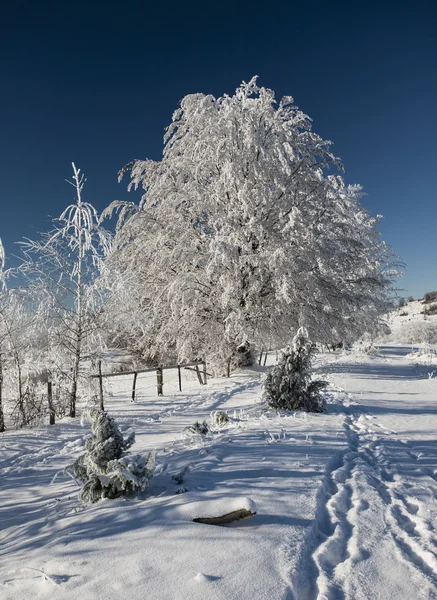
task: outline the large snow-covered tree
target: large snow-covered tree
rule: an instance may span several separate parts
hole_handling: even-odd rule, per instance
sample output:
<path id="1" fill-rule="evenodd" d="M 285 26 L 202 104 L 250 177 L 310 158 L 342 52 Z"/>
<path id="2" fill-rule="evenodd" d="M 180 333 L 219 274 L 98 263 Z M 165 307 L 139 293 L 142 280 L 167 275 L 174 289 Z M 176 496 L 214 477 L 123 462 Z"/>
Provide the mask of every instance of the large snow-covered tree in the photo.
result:
<path id="1" fill-rule="evenodd" d="M 242 84 L 232 96 L 215 97 L 196 93 L 185 97 L 167 129 L 162 160 L 135 160 L 121 171 L 131 173 L 130 187 L 144 189 L 140 203 L 113 202 L 105 214 L 120 210 L 115 249 L 110 262 L 114 279 L 130 274 L 136 282 L 137 304 L 146 316 L 146 354 L 157 357 L 174 350 L 181 359 L 207 353 L 221 369 L 238 348 L 249 343 L 284 345 L 292 330 L 304 325 L 314 341 L 330 341 L 356 336 L 387 309 L 392 274 L 390 249 L 380 240 L 375 228 L 379 219 L 370 217 L 360 203 L 361 187 L 346 185 L 339 174 L 327 174 L 328 167 L 342 168 L 327 142 L 311 130 L 311 120 L 297 108 L 290 96 L 276 103 L 273 91 L 258 86 L 256 78 Z"/>
<path id="2" fill-rule="evenodd" d="M 70 392 L 69 413 L 70 417 L 75 417 L 80 364 L 86 359 L 90 358 L 99 345 L 99 330 L 98 323 L 102 313 L 103 292 L 98 284 L 104 256 L 109 250 L 111 243 L 111 234 L 100 226 L 97 213 L 92 204 L 82 201 L 82 194 L 85 178 L 73 163 L 73 179 L 69 182 L 75 189 L 75 202 L 67 207 L 56 221 L 54 231 L 42 235 L 41 239 L 36 241 L 29 240 L 22 243 L 25 259 L 21 268 L 23 273 L 28 276 L 30 287 L 41 300 L 47 322 L 48 353 L 53 354 L 54 347 L 58 348 L 57 353 L 59 358 L 63 354 L 65 358 L 64 366 L 70 379 Z"/>

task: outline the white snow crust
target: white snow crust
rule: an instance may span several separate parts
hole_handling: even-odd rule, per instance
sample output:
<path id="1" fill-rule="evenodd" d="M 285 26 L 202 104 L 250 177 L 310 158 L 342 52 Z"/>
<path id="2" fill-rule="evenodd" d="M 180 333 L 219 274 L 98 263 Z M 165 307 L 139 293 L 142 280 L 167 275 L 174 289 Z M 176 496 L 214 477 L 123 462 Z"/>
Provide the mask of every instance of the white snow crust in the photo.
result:
<path id="1" fill-rule="evenodd" d="M 131 403 L 128 378 L 112 379 L 105 407 L 115 416 L 123 431 L 136 430 L 135 454 L 157 450 L 157 466 L 151 487 L 135 499 L 107 500 L 87 508 L 78 502 L 76 483 L 62 474 L 62 469 L 83 451 L 90 424 L 81 425 L 79 417 L 35 430 L 8 431 L 0 436 L 0 600 L 46 599 L 73 600 L 93 599 L 166 600 L 207 599 L 307 600 L 344 598 L 348 600 L 437 599 L 437 381 L 431 367 L 407 358 L 412 347 L 388 345 L 379 348 L 379 355 L 356 360 L 346 353 L 321 356 L 317 373 L 330 381 L 327 414 L 274 413 L 261 404 L 261 368 L 237 372 L 229 379 L 211 379 L 205 388 L 185 381 L 182 394 L 168 386 L 165 396 L 142 395 L 140 379 L 138 401 Z M 184 427 L 205 419 L 215 410 L 224 410 L 233 418 L 228 428 L 189 440 L 180 436 Z M 255 509 L 257 516 L 220 527 L 191 522 L 193 517 L 215 516 L 241 508 Z"/>

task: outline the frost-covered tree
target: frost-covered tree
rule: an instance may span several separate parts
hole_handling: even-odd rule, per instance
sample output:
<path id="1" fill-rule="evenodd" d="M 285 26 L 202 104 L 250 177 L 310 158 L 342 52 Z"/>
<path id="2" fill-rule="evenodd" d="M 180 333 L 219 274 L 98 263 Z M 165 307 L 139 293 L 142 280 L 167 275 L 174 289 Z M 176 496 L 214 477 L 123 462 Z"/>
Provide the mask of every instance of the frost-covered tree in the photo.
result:
<path id="1" fill-rule="evenodd" d="M 312 364 L 316 350 L 308 338 L 308 331 L 304 328 L 300 328 L 293 339 L 291 346 L 281 352 L 278 362 L 267 375 L 264 385 L 264 398 L 272 408 L 286 410 L 304 410 L 310 412 L 323 412 L 327 406 L 320 392 L 327 386 L 327 381 L 313 379 L 313 373 Z"/>
<path id="2" fill-rule="evenodd" d="M 33 315 L 25 308 L 22 296 L 13 289 L 3 293 L 0 308 L 0 348 L 1 378 L 8 392 L 9 401 L 13 403 L 12 410 L 14 417 L 15 424 L 22 426 L 26 424 L 27 420 L 25 404 L 28 391 L 26 384 L 25 361 L 25 355 L 29 348 L 29 337 L 32 327 Z"/>
<path id="3" fill-rule="evenodd" d="M 0 239 L 0 380 L 0 431 L 5 431 L 5 411 L 7 403 L 15 425 L 22 426 L 29 423 L 31 410 L 30 408 L 35 399 L 31 389 L 30 374 L 32 367 L 31 351 L 36 323 L 29 304 L 25 296 L 20 290 L 7 288 L 7 279 L 12 273 L 11 269 L 5 270 L 5 255 L 4 248 Z"/>
<path id="4" fill-rule="evenodd" d="M 2 378 L 2 396 L 4 400 L 3 407 L 7 411 L 13 425 L 20 427 L 37 423 L 43 420 L 48 411 L 47 400 L 47 387 L 44 375 L 50 365 L 47 359 L 46 343 L 47 333 L 45 319 L 38 300 L 27 289 L 13 288 L 2 291 L 0 295 L 0 370 Z"/>
<path id="5" fill-rule="evenodd" d="M 55 230 L 42 236 L 41 240 L 23 242 L 22 247 L 26 257 L 22 267 L 23 274 L 27 275 L 34 291 L 44 297 L 48 327 L 51 333 L 51 347 L 56 346 L 65 354 L 67 363 L 63 366 L 70 379 L 70 397 L 69 416 L 75 417 L 80 365 L 83 361 L 90 358 L 99 347 L 100 342 L 98 322 L 102 315 L 103 292 L 99 286 L 99 279 L 104 256 L 109 250 L 111 243 L 111 235 L 99 225 L 98 214 L 92 204 L 82 201 L 82 194 L 85 178 L 73 163 L 73 180 L 68 182 L 75 188 L 75 202 L 67 207 L 55 222 Z"/>
<path id="6" fill-rule="evenodd" d="M 144 297 L 147 283 L 143 282 L 141 273 L 130 271 L 118 271 L 110 267 L 108 260 L 106 264 L 107 268 L 103 272 L 101 281 L 103 288 L 111 290 L 106 299 L 104 312 L 101 316 L 102 322 L 107 334 L 108 343 L 113 347 L 128 349 L 140 364 L 144 358 L 150 358 L 145 351 L 149 344 L 151 327 L 149 315 L 145 306 Z M 166 360 L 170 360 L 169 355 Z"/>
<path id="7" fill-rule="evenodd" d="M 4 432 L 5 428 L 4 408 L 3 393 L 4 370 L 3 367 L 3 351 L 0 337 L 0 432 Z M 0 283 L 1 287 L 0 292 L 0 305 L 2 304 L 6 278 L 5 275 L 5 257 L 4 246 L 0 237 Z"/>
<path id="8" fill-rule="evenodd" d="M 429 292 L 425 293 L 423 299 L 425 303 L 436 301 L 437 301 L 437 291 L 431 291 L 433 292 Z"/>
<path id="9" fill-rule="evenodd" d="M 92 435 L 85 443 L 87 452 L 79 457 L 75 462 L 66 469 L 83 486 L 80 493 L 80 499 L 86 503 L 94 503 L 105 498 L 115 498 L 136 493 L 144 490 L 149 484 L 152 477 L 154 466 L 154 454 L 150 453 L 147 458 L 140 455 L 131 455 L 126 451 L 134 444 L 135 438 L 133 433 L 125 440 L 115 420 L 107 412 L 93 408 L 90 413 L 92 424 Z"/>
<path id="10" fill-rule="evenodd" d="M 356 336 L 388 310 L 392 272 L 390 249 L 379 239 L 376 228 L 379 219 L 370 217 L 360 203 L 361 187 L 345 185 L 340 175 L 326 174 L 330 166 L 342 169 L 339 160 L 330 152 L 330 144 L 312 131 L 310 119 L 296 107 L 291 97 L 285 97 L 277 104 L 273 91 L 258 86 L 255 78 L 241 85 L 232 96 L 190 95 L 184 98 L 165 134 L 162 160 L 135 160 L 121 171 L 131 173 L 130 188 L 142 188 L 144 193 L 138 206 L 131 202 L 114 202 L 106 211 L 107 216 L 120 210 L 115 250 L 110 261 L 114 282 L 121 275 L 135 274 L 137 307 L 146 314 L 144 330 L 145 350 L 151 357 L 164 356 L 172 351 L 183 359 L 207 354 L 210 364 L 222 373 L 239 346 L 286 344 L 285 333 L 306 325 L 314 341 L 327 342 Z"/>

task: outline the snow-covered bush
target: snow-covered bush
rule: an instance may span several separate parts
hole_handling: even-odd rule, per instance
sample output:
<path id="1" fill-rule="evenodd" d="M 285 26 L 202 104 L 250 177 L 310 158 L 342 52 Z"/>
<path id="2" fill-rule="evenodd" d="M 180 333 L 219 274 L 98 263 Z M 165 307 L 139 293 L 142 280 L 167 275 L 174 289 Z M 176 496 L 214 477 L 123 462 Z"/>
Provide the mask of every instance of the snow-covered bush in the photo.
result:
<path id="1" fill-rule="evenodd" d="M 211 421 L 213 426 L 216 427 L 220 429 L 225 427 L 229 424 L 230 420 L 229 416 L 223 411 L 213 411 L 211 414 Z"/>
<path id="2" fill-rule="evenodd" d="M 406 357 L 415 361 L 418 363 L 431 365 L 433 364 L 437 364 L 437 351 L 433 347 L 428 344 L 423 344 L 422 348 L 418 349 L 417 351 L 413 351 L 409 354 Z"/>
<path id="3" fill-rule="evenodd" d="M 421 344 L 425 343 L 430 344 L 437 344 L 437 320 L 433 319 L 431 320 L 412 320 L 405 323 L 401 323 L 392 327 L 392 332 L 386 339 L 386 341 L 399 344 Z"/>
<path id="4" fill-rule="evenodd" d="M 436 315 L 437 313 L 437 303 L 433 303 L 428 306 L 425 306 L 423 313 L 423 314 L 430 315 Z"/>
<path id="5" fill-rule="evenodd" d="M 425 303 L 431 302 L 433 301 L 437 301 L 437 291 L 431 291 L 433 292 L 428 292 L 424 294 L 424 298 L 423 299 Z"/>
<path id="6" fill-rule="evenodd" d="M 182 435 L 185 438 L 195 438 L 199 436 L 205 437 L 209 432 L 209 428 L 207 423 L 204 419 L 203 424 L 196 421 L 193 425 L 185 427 L 183 430 Z"/>
<path id="7" fill-rule="evenodd" d="M 84 503 L 94 503 L 104 498 L 115 498 L 133 494 L 144 490 L 149 484 L 153 474 L 155 455 L 151 452 L 147 458 L 140 455 L 131 455 L 126 452 L 136 440 L 133 433 L 125 440 L 114 419 L 105 411 L 93 409 L 89 412 L 92 420 L 92 429 L 93 435 L 87 440 L 85 445 L 87 452 L 79 457 L 75 462 L 66 469 L 79 482 L 84 484 L 79 497 Z"/>
<path id="8" fill-rule="evenodd" d="M 326 404 L 320 392 L 326 387 L 327 382 L 320 380 L 312 379 L 312 364 L 316 350 L 308 339 L 308 334 L 305 328 L 300 328 L 293 340 L 291 346 L 281 352 L 278 362 L 268 374 L 264 384 L 264 398 L 270 406 L 276 409 L 291 410 L 304 410 L 310 412 L 324 412 Z"/>
<path id="9" fill-rule="evenodd" d="M 351 348 L 351 353 L 355 356 L 359 357 L 368 356 L 374 356 L 378 355 L 378 350 L 374 344 L 373 340 L 369 335 L 365 335 L 354 343 Z"/>

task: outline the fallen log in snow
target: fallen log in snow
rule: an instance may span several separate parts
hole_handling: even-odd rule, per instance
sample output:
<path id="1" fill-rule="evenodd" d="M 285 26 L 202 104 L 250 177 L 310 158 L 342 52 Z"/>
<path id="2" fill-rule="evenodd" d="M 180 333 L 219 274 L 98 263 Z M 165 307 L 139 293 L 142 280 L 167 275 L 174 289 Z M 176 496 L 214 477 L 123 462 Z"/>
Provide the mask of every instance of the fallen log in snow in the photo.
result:
<path id="1" fill-rule="evenodd" d="M 253 512 L 244 508 L 216 517 L 204 517 L 194 518 L 193 522 L 206 524 L 217 525 L 225 524 L 230 523 L 234 521 L 246 519 L 250 518 L 256 515 L 256 511 Z"/>

